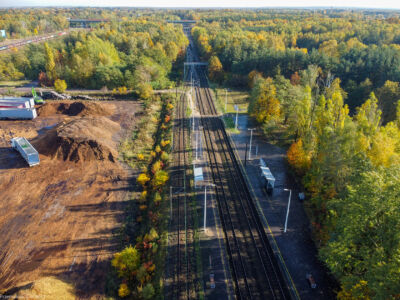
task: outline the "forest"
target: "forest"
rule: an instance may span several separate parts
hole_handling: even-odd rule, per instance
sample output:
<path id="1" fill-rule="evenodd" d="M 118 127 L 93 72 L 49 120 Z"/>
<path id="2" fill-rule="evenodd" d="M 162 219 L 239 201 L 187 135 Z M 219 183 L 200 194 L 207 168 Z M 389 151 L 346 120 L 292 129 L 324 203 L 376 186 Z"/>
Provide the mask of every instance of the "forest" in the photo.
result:
<path id="1" fill-rule="evenodd" d="M 106 23 L 89 30 L 78 30 L 70 32 L 65 38 L 55 40 L 42 44 L 31 44 L 21 49 L 15 48 L 9 53 L 0 55 L 0 80 L 16 80 L 21 79 L 38 80 L 42 86 L 53 86 L 56 80 L 62 80 L 70 87 L 90 89 L 114 89 L 119 88 L 133 90 L 143 98 L 150 98 L 153 89 L 172 88 L 180 70 L 172 70 L 173 63 L 184 58 L 184 51 L 188 43 L 181 27 L 158 21 L 151 17 L 144 16 L 131 18 L 120 16 L 123 21 Z M 64 29 L 68 24 L 66 17 L 55 14 L 50 19 L 54 30 Z M 33 20 L 28 28 L 41 28 L 41 20 Z M 5 28 L 10 28 L 14 21 L 10 21 Z M 108 17 L 104 13 L 99 17 Z M 58 23 L 59 18 L 64 21 Z M 32 31 L 27 29 L 28 34 Z M 5 18 L 5 23 L 9 19 Z"/>
<path id="2" fill-rule="evenodd" d="M 269 140 L 284 139 L 289 145 L 287 155 L 288 163 L 300 179 L 308 197 L 306 205 L 310 213 L 320 258 L 340 283 L 339 299 L 394 299 L 400 296 L 400 209 L 400 26 L 399 14 L 384 14 L 355 11 L 321 11 L 281 11 L 243 12 L 231 11 L 200 15 L 201 22 L 197 23 L 192 32 L 203 59 L 209 61 L 209 78 L 220 85 L 248 89 L 250 93 L 249 113 L 257 122 Z"/>
<path id="3" fill-rule="evenodd" d="M 68 29 L 68 18 L 103 18 L 111 21 L 90 30 L 72 31 L 65 37 L 42 44 L 32 44 L 0 55 L 0 80 L 37 79 L 43 86 L 53 86 L 59 80 L 64 81 L 68 87 L 105 90 L 123 88 L 135 91 L 142 99 L 151 98 L 152 90 L 170 88 L 177 85 L 181 74 L 175 67 L 176 62 L 183 61 L 188 41 L 180 26 L 169 24 L 164 20 L 190 19 L 198 21 L 191 31 L 202 59 L 209 62 L 209 80 L 220 86 L 249 91 L 249 114 L 258 124 L 268 140 L 283 140 L 288 147 L 286 160 L 306 191 L 307 199 L 305 203 L 311 219 L 320 257 L 340 284 L 339 299 L 396 299 L 400 297 L 400 35 L 400 13 L 389 11 L 322 9 L 307 10 L 237 9 L 156 10 L 146 9 L 89 9 L 45 8 L 39 14 L 33 9 L 0 9 L 0 29 L 5 28 L 9 37 L 18 38 Z"/>

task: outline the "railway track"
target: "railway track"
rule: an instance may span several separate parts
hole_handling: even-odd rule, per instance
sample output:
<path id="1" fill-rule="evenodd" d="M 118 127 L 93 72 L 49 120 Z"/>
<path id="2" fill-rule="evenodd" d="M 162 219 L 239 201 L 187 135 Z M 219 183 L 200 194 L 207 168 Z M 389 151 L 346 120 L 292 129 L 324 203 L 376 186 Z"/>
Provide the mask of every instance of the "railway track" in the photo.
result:
<path id="1" fill-rule="evenodd" d="M 170 243 L 174 249 L 171 251 L 170 264 L 174 266 L 172 276 L 172 284 L 167 292 L 167 299 L 192 299 L 196 298 L 196 284 L 197 280 L 196 276 L 195 259 L 193 217 L 192 207 L 190 204 L 191 198 L 186 195 L 190 191 L 190 187 L 187 172 L 188 154 L 186 150 L 187 140 L 189 136 L 188 131 L 188 123 L 186 117 L 186 99 L 184 93 L 177 104 L 174 121 L 173 158 L 173 163 L 171 173 L 171 192 L 172 214 L 170 224 L 170 232 L 173 237 Z"/>
<path id="2" fill-rule="evenodd" d="M 208 155 L 212 176 L 214 181 L 219 212 L 225 236 L 226 244 L 237 299 L 290 299 L 290 295 L 268 240 L 251 195 L 238 163 L 221 119 L 217 116 L 217 112 L 204 73 L 197 71 L 195 75 L 200 81 L 201 87 L 196 88 L 197 103 L 201 116 L 201 122 L 204 132 L 206 151 Z"/>

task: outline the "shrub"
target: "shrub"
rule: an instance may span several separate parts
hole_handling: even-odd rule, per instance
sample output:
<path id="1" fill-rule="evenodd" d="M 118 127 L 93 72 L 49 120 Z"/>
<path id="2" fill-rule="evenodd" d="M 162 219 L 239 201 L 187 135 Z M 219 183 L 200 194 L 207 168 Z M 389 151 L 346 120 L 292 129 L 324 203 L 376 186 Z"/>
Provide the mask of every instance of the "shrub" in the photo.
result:
<path id="1" fill-rule="evenodd" d="M 156 192 L 154 198 L 154 202 L 157 204 L 161 202 L 162 198 L 160 194 L 161 193 Z"/>
<path id="2" fill-rule="evenodd" d="M 116 253 L 112 261 L 112 265 L 117 271 L 119 277 L 127 279 L 133 279 L 133 274 L 138 268 L 140 264 L 140 254 L 138 250 L 130 245 L 120 252 Z"/>
<path id="3" fill-rule="evenodd" d="M 139 175 L 137 179 L 137 182 L 143 186 L 147 185 L 146 184 L 150 179 L 147 174 L 143 173 Z"/>
<path id="4" fill-rule="evenodd" d="M 153 94 L 153 90 L 150 84 L 146 83 L 142 84 L 139 84 L 137 87 L 136 92 L 141 99 L 149 99 Z"/>
<path id="5" fill-rule="evenodd" d="M 118 93 L 122 95 L 123 94 L 127 94 L 127 88 L 124 86 L 120 87 L 118 87 Z"/>
<path id="6" fill-rule="evenodd" d="M 161 146 L 164 147 L 170 144 L 170 141 L 168 140 L 164 140 L 166 141 L 162 140 L 161 142 Z"/>
<path id="7" fill-rule="evenodd" d="M 147 283 L 145 287 L 144 287 L 142 291 L 142 295 L 143 299 L 152 299 L 155 294 L 155 292 L 154 288 L 151 283 Z"/>
<path id="8" fill-rule="evenodd" d="M 128 284 L 122 283 L 119 288 L 118 293 L 119 297 L 123 298 L 129 295 L 130 293 L 130 291 L 127 285 Z"/>
<path id="9" fill-rule="evenodd" d="M 147 195 L 148 194 L 146 190 L 142 192 L 139 199 L 139 202 L 144 203 L 146 201 Z"/>
<path id="10" fill-rule="evenodd" d="M 152 170 L 153 174 L 154 174 L 160 170 L 162 169 L 162 162 L 158 160 L 152 165 Z"/>
<path id="11" fill-rule="evenodd" d="M 144 155 L 142 154 L 138 154 L 137 157 L 137 159 L 141 161 L 145 159 Z"/>
<path id="12" fill-rule="evenodd" d="M 165 185 L 169 178 L 168 173 L 165 171 L 161 170 L 157 172 L 156 172 L 153 179 L 153 186 L 157 188 L 157 187 L 161 187 Z"/>
<path id="13" fill-rule="evenodd" d="M 161 148 L 158 144 L 155 149 L 156 154 L 157 153 L 160 153 L 161 152 Z"/>
<path id="14" fill-rule="evenodd" d="M 59 93 L 64 93 L 67 88 L 67 84 L 66 84 L 65 80 L 63 80 L 57 79 L 56 81 L 55 79 L 54 86 L 55 90 Z"/>
<path id="15" fill-rule="evenodd" d="M 169 159 L 169 154 L 167 152 L 163 151 L 160 158 L 161 158 L 162 161 L 167 162 Z"/>

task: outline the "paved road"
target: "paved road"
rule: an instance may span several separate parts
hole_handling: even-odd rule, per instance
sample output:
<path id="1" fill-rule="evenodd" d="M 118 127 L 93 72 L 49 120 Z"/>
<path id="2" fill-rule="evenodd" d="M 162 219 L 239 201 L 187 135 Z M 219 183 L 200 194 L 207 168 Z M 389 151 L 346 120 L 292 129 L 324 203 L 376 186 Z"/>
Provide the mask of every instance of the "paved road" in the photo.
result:
<path id="1" fill-rule="evenodd" d="M 253 147 L 253 160 L 247 163 L 246 170 L 247 173 L 262 209 L 277 243 L 287 267 L 299 294 L 302 299 L 335 299 L 332 289 L 336 287 L 333 281 L 327 274 L 326 270 L 317 258 L 317 250 L 311 238 L 310 224 L 302 203 L 298 201 L 296 196 L 299 191 L 294 182 L 288 174 L 285 158 L 286 154 L 285 150 L 268 143 L 264 140 L 253 133 L 253 145 L 258 144 L 258 158 L 262 157 L 265 161 L 276 179 L 274 194 L 268 198 L 262 188 L 259 173 L 259 160 L 255 158 L 255 147 Z M 245 144 L 250 142 L 250 131 L 246 130 L 249 127 L 247 115 L 240 115 L 238 121 L 240 133 L 231 136 L 238 150 L 240 158 L 244 161 L 245 149 Z M 286 188 L 292 189 L 292 195 L 287 233 L 283 232 L 287 208 L 289 192 L 283 190 Z M 312 273 L 318 285 L 317 290 L 311 290 L 305 278 L 306 273 Z"/>

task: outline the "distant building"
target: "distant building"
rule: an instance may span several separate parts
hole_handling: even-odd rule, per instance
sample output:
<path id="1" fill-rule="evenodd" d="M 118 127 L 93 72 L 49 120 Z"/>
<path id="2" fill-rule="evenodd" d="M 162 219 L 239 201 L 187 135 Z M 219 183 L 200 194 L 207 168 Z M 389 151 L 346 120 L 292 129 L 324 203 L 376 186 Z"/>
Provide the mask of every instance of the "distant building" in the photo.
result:
<path id="1" fill-rule="evenodd" d="M 0 30 L 0 37 L 5 38 L 6 38 L 6 31 L 4 30 Z"/>
<path id="2" fill-rule="evenodd" d="M 69 24 L 70 28 L 91 28 L 99 24 L 101 24 L 110 22 L 110 20 L 106 19 L 69 19 Z"/>

